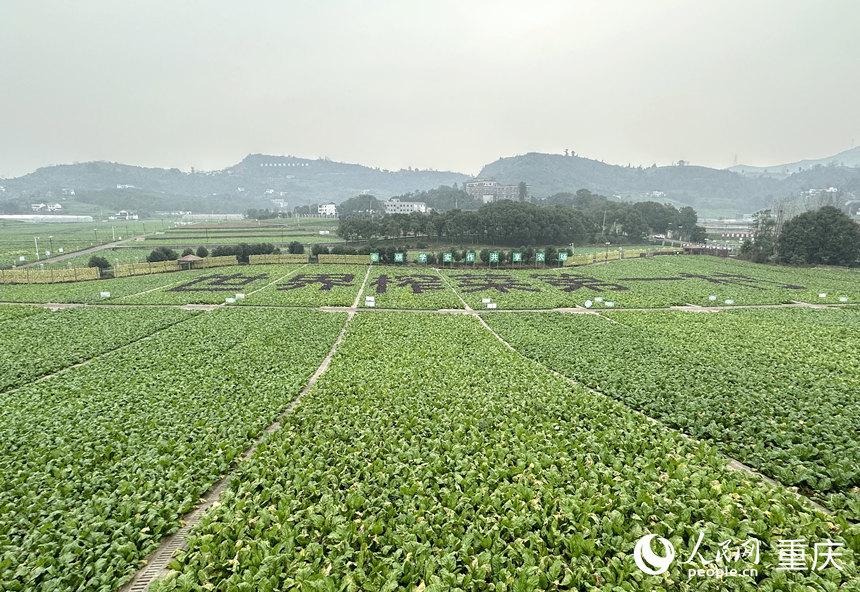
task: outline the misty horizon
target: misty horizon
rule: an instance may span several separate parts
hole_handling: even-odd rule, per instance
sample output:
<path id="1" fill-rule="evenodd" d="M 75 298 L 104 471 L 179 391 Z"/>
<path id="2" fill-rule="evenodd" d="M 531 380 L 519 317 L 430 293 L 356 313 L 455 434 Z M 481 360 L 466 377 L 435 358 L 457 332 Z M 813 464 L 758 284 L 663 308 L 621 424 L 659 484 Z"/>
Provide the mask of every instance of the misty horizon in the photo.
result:
<path id="1" fill-rule="evenodd" d="M 251 153 L 304 155 L 394 170 L 413 168 L 476 174 L 484 163 L 526 152 L 561 153 L 566 148 L 586 157 L 618 165 L 668 165 L 679 160 L 719 169 L 739 164 L 766 166 L 831 155 L 853 147 L 860 132 L 860 115 L 854 107 L 860 86 L 856 73 L 860 60 L 852 26 L 860 20 L 860 3 L 841 1 L 818 5 L 807 2 L 725 2 L 694 5 L 548 2 L 524 11 L 518 3 L 336 3 L 328 5 L 261 2 L 242 7 L 228 2 L 154 3 L 145 11 L 101 1 L 46 6 L 13 1 L 0 6 L 0 17 L 14 25 L 0 40 L 0 50 L 8 58 L 0 68 L 8 92 L 0 93 L 0 176 L 13 178 L 50 164 L 107 161 L 166 168 L 219 170 Z"/>

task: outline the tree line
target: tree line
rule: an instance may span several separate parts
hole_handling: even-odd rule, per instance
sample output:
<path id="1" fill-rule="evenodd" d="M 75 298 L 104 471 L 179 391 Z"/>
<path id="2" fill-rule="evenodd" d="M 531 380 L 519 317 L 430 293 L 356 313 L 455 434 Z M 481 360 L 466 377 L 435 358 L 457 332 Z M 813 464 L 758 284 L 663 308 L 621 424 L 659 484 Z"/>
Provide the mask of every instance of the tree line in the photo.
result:
<path id="1" fill-rule="evenodd" d="M 777 262 L 793 264 L 821 264 L 851 266 L 860 265 L 860 226 L 846 214 L 837 208 L 830 206 L 826 206 L 815 210 L 809 211 L 792 218 L 780 226 L 778 220 L 773 217 L 771 210 L 764 210 L 756 213 L 753 228 L 753 238 L 743 240 L 739 254 L 741 258 L 756 262 Z"/>
<path id="2" fill-rule="evenodd" d="M 649 234 L 671 234 L 683 240 L 704 241 L 705 231 L 698 225 L 696 211 L 689 207 L 676 208 L 672 205 L 653 202 L 630 203 L 611 200 L 582 189 L 575 194 L 560 194 L 536 203 L 504 200 L 481 206 L 476 211 L 454 210 L 437 212 L 384 215 L 373 209 L 372 196 L 362 196 L 364 209 L 347 215 L 341 214 L 337 234 L 348 241 L 423 237 L 459 244 L 488 244 L 501 245 L 588 244 L 600 242 L 631 243 L 642 241 Z"/>

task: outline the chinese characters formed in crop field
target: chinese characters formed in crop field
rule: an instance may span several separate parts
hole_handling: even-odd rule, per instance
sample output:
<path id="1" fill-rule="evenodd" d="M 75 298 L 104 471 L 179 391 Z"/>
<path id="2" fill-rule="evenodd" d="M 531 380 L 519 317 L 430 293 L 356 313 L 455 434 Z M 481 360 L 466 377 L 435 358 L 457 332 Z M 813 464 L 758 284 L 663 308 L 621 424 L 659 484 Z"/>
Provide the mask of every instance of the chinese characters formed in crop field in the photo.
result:
<path id="1" fill-rule="evenodd" d="M 335 273 L 331 274 L 300 274 L 293 277 L 283 284 L 278 285 L 277 289 L 283 291 L 296 289 L 317 284 L 320 285 L 320 291 L 329 291 L 336 287 L 341 287 L 352 286 L 354 279 L 354 275 L 346 273 Z"/>
<path id="2" fill-rule="evenodd" d="M 410 288 L 413 294 L 420 294 L 426 291 L 439 290 L 443 288 L 442 281 L 440 277 L 430 274 L 416 274 L 400 276 L 391 276 L 384 274 L 377 277 L 374 283 L 376 294 L 385 294 L 390 284 L 397 287 Z"/>
<path id="3" fill-rule="evenodd" d="M 458 282 L 460 287 L 464 293 L 470 293 L 488 290 L 495 290 L 501 293 L 506 293 L 512 291 L 519 291 L 538 292 L 539 288 L 524 283 L 509 275 L 488 273 L 486 274 L 462 274 L 453 276 Z"/>
<path id="4" fill-rule="evenodd" d="M 169 291 L 180 292 L 203 292 L 220 291 L 231 292 L 238 288 L 243 288 L 254 282 L 268 278 L 268 274 L 247 275 L 240 273 L 235 273 L 231 274 L 214 274 L 202 276 L 169 289 Z"/>

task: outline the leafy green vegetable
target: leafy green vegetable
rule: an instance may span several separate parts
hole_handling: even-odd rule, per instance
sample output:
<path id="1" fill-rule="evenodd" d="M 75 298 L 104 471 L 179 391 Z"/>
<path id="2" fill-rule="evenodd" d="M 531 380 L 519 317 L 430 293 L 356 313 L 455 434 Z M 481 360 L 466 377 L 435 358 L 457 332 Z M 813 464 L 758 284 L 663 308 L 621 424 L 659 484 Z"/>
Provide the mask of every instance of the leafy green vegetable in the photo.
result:
<path id="1" fill-rule="evenodd" d="M 520 351 L 583 383 L 619 399 L 653 417 L 697 437 L 714 441 L 723 451 L 787 485 L 797 486 L 857 521 L 860 516 L 860 441 L 856 436 L 860 418 L 860 310 L 834 310 L 745 310 L 716 314 L 695 314 L 683 312 L 607 313 L 611 320 L 592 315 L 531 314 L 487 316 L 487 322 Z"/>
<path id="2" fill-rule="evenodd" d="M 679 561 L 664 575 L 644 580 L 631 555 L 636 540 L 648 531 L 669 537 L 680 548 L 691 548 L 701 529 L 714 541 L 752 537 L 762 541 L 762 562 L 775 564 L 774 539 L 796 537 L 844 541 L 841 529 L 788 493 L 728 470 L 715 450 L 635 414 L 618 402 L 570 384 L 500 344 L 472 318 L 450 315 L 388 315 L 364 313 L 356 317 L 330 368 L 268 442 L 258 448 L 215 509 L 208 513 L 172 566 L 175 572 L 153 587 L 160 592 L 201 590 L 421 590 L 702 589 L 700 579 L 689 583 Z M 857 577 L 851 549 L 845 550 L 846 571 L 758 575 L 762 589 L 830 590 Z M 726 579 L 720 590 L 745 585 Z"/>
<path id="3" fill-rule="evenodd" d="M 152 338 L 106 355 L 86 365 L 0 396 L 3 413 L 0 417 L 0 591 L 114 590 L 165 535 L 179 527 L 179 519 L 296 395 L 332 345 L 346 315 L 339 314 L 229 308 L 199 316 L 163 331 Z"/>
<path id="4" fill-rule="evenodd" d="M 173 309 L 148 310 L 130 309 L 97 310 L 86 308 L 79 308 L 52 312 L 42 309 L 43 313 L 17 320 L 14 326 L 0 332 L 0 393 L 14 387 L 109 351 L 142 338 L 179 321 L 189 318 L 194 313 Z"/>

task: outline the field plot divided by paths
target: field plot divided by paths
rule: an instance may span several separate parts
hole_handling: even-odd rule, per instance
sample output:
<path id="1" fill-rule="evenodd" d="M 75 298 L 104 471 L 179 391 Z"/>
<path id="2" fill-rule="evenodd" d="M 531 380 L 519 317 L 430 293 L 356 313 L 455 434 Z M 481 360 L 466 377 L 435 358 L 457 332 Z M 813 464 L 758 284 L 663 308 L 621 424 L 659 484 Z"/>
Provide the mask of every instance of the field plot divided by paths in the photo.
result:
<path id="1" fill-rule="evenodd" d="M 181 326 L 169 327 L 152 338 L 101 357 L 88 364 L 0 396 L 5 413 L 0 421 L 0 590 L 34 590 L 115 589 L 164 536 L 177 528 L 179 517 L 195 505 L 197 498 L 246 450 L 250 442 L 288 406 L 329 350 L 343 324 L 345 315 L 308 311 L 227 309 L 196 316 Z"/>
<path id="2" fill-rule="evenodd" d="M 161 273 L 112 279 L 50 284 L 10 284 L 0 285 L 0 303 L 58 303 L 109 304 L 117 302 L 121 299 L 166 287 L 189 280 L 213 270 L 202 269 L 196 270 Z M 106 298 L 101 297 L 101 292 L 107 292 L 111 295 Z"/>
<path id="3" fill-rule="evenodd" d="M 168 573 L 167 566 L 176 552 L 186 547 L 188 536 L 206 514 L 220 499 L 228 485 L 235 476 L 232 472 L 225 475 L 214 484 L 201 499 L 201 503 L 183 517 L 183 526 L 176 532 L 162 539 L 159 545 L 147 559 L 145 565 L 122 587 L 121 592 L 140 592 L 148 589 L 152 582 Z M 257 448 L 268 437 L 279 430 L 286 416 L 298 406 L 302 399 L 313 387 L 328 368 L 349 327 L 364 289 L 370 269 L 368 268 L 363 279 L 362 285 L 339 333 L 328 353 L 300 393 L 264 431 L 240 457 L 240 461 L 244 461 L 253 455 Z M 235 472 L 242 467 L 237 466 Z"/>
<path id="4" fill-rule="evenodd" d="M 461 301 L 442 275 L 434 268 L 429 267 L 423 268 L 396 266 L 371 266 L 365 295 L 375 297 L 375 308 L 435 310 L 461 308 Z M 365 304 L 360 302 L 360 307 Z"/>
<path id="5" fill-rule="evenodd" d="M 715 449 L 643 418 L 612 399 L 575 386 L 499 343 L 473 317 L 453 315 L 381 315 L 358 313 L 328 371 L 272 436 L 256 450 L 217 506 L 206 515 L 172 565 L 175 571 L 152 587 L 157 592 L 194 589 L 207 583 L 217 589 L 448 589 L 545 590 L 599 588 L 643 580 L 630 555 L 636 540 L 648 531 L 669 538 L 678 549 L 691 549 L 701 529 L 713 534 L 713 541 L 754 537 L 762 541 L 762 561 L 775 565 L 775 539 L 797 537 L 844 541 L 840 528 L 789 493 L 728 469 Z M 824 590 L 857 577 L 853 562 L 849 571 L 808 574 L 768 572 L 757 577 L 779 587 Z M 687 584 L 684 569 L 676 562 L 666 574 L 650 581 L 667 589 L 699 590 L 698 582 Z M 728 589 L 743 589 L 744 584 L 726 580 Z"/>
<path id="6" fill-rule="evenodd" d="M 485 321 L 520 352 L 581 383 L 613 397 L 696 438 L 712 441 L 726 454 L 785 484 L 797 487 L 851 521 L 860 518 L 857 489 L 860 484 L 860 450 L 855 428 L 860 422 L 860 370 L 855 352 L 860 350 L 860 311 L 849 309 L 814 310 L 792 309 L 784 310 L 747 310 L 701 315 L 677 312 L 606 312 L 607 320 L 595 315 L 561 315 L 554 313 L 485 315 Z"/>
<path id="7" fill-rule="evenodd" d="M 296 272 L 300 266 L 264 265 L 244 265 L 198 270 L 195 276 L 183 278 L 179 281 L 138 294 L 127 296 L 117 300 L 116 303 L 141 304 L 224 304 L 226 297 L 234 297 L 238 292 L 249 296 L 259 290 Z"/>
<path id="8" fill-rule="evenodd" d="M 361 289 L 363 278 L 368 270 L 368 266 L 360 265 L 308 264 L 295 273 L 264 288 L 250 295 L 239 303 L 244 305 L 288 306 L 295 307 L 341 306 L 346 307 L 351 306 Z"/>
<path id="9" fill-rule="evenodd" d="M 612 302 L 615 308 L 655 308 L 688 305 L 751 305 L 789 303 L 793 301 L 838 305 L 840 296 L 853 303 L 860 302 L 860 273 L 850 270 L 787 268 L 705 256 L 664 256 L 644 259 L 621 260 L 576 267 L 521 269 L 446 269 L 442 271 L 458 293 L 475 309 L 483 308 L 482 298 L 490 298 L 502 309 L 544 309 L 582 307 L 589 300 L 596 309 L 607 308 L 606 302 Z"/>
<path id="10" fill-rule="evenodd" d="M 173 309 L 156 310 L 110 309 L 102 310 L 82 308 L 77 308 L 52 312 L 42 309 L 43 313 L 17 320 L 14 326 L 0 331 L 0 393 L 130 344 L 177 323 L 191 318 L 194 313 Z"/>

